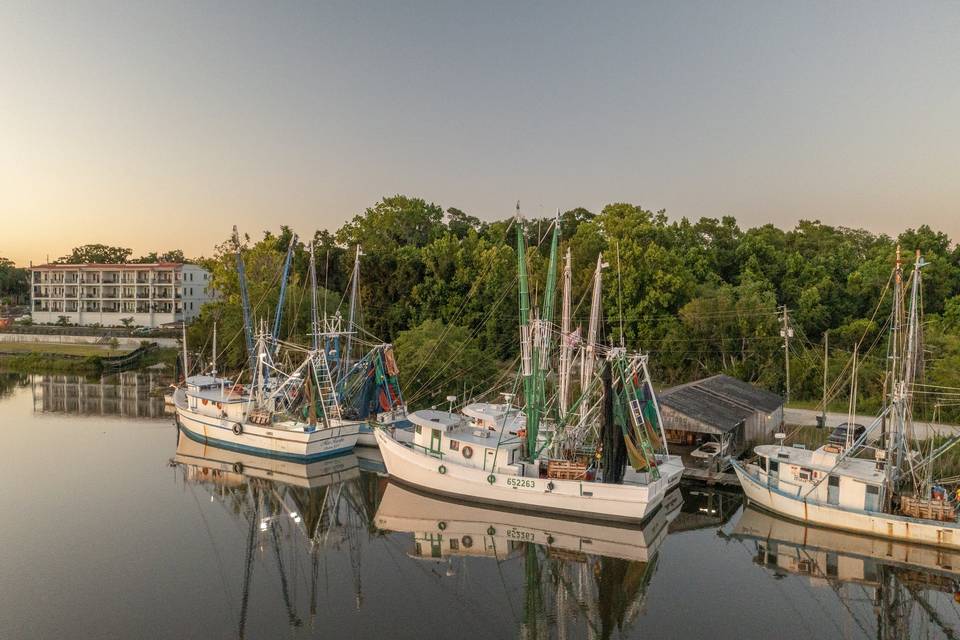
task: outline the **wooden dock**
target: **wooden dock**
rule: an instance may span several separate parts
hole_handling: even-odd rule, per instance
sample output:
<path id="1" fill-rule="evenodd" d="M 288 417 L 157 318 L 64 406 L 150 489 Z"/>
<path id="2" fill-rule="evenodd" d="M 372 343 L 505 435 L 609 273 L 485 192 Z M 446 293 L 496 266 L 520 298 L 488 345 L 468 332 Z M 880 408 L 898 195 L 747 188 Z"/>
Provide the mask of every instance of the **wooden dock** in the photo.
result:
<path id="1" fill-rule="evenodd" d="M 739 487 L 740 483 L 735 473 L 726 473 L 711 471 L 702 468 L 690 467 L 686 467 L 683 472 L 683 479 L 701 482 L 710 485 L 734 486 Z"/>

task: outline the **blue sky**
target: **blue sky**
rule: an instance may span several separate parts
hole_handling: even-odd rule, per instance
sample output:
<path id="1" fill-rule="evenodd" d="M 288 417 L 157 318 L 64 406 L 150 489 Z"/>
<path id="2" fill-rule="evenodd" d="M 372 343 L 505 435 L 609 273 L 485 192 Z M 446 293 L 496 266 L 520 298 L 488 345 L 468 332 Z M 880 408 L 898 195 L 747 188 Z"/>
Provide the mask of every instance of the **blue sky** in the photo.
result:
<path id="1" fill-rule="evenodd" d="M 209 253 L 235 223 L 250 233 L 288 223 L 303 234 L 317 227 L 334 228 L 384 195 L 406 192 L 489 219 L 509 215 L 518 198 L 531 216 L 582 205 L 595 210 L 610 201 L 629 201 L 679 217 L 735 215 L 745 227 L 770 222 L 789 227 L 801 217 L 888 233 L 927 222 L 960 239 L 960 3 L 558 3 L 277 3 L 207 2 L 157 3 L 13 2 L 0 5 L 0 251 L 22 263 L 58 256 L 87 241 L 120 244 L 140 252 L 179 247 L 191 254 Z"/>

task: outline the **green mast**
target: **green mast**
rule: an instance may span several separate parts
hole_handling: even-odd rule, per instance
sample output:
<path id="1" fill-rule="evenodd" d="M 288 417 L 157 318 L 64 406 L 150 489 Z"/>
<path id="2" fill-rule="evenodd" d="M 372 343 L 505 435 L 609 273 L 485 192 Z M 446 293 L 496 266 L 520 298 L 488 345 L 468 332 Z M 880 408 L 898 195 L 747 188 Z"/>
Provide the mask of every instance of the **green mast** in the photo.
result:
<path id="1" fill-rule="evenodd" d="M 535 451 L 536 442 L 539 424 L 539 417 L 535 402 L 536 386 L 534 375 L 533 350 L 530 319 L 530 307 L 526 261 L 525 231 L 519 208 L 518 202 L 515 222 L 518 265 L 519 293 L 519 311 L 521 359 L 521 368 L 523 380 L 526 412 L 526 427 L 527 449 L 528 455 Z"/>
<path id="2" fill-rule="evenodd" d="M 549 359 L 552 323 L 554 314 L 559 234 L 559 220 L 554 226 L 551 244 L 551 249 L 542 315 L 537 319 L 531 322 L 528 279 L 526 259 L 525 233 L 520 216 L 518 203 L 516 232 L 518 260 L 521 354 L 525 401 L 526 429 L 526 450 L 528 456 L 535 456 L 540 421 L 545 405 L 545 382 Z"/>

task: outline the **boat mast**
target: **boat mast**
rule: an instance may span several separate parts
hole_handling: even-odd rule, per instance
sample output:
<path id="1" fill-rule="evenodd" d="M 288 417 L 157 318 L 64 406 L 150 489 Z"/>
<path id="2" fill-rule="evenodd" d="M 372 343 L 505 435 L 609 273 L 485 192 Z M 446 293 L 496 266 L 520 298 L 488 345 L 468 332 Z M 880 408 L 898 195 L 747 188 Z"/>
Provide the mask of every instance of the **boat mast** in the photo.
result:
<path id="1" fill-rule="evenodd" d="M 349 311 L 345 349 L 341 363 L 341 371 L 340 376 L 341 380 L 345 377 L 350 367 L 351 350 L 353 333 L 355 329 L 355 315 L 358 292 L 358 286 L 360 263 L 359 259 L 362 253 L 359 245 L 356 245 L 355 259 L 352 277 Z"/>
<path id="2" fill-rule="evenodd" d="M 581 364 L 581 378 L 580 382 L 581 394 L 585 394 L 589 387 L 595 363 L 595 349 L 599 324 L 602 287 L 602 269 L 608 265 L 603 262 L 602 252 L 598 256 L 594 277 L 590 314 L 587 339 L 583 349 Z M 580 406 L 581 424 L 585 423 L 591 408 L 589 402 L 582 402 Z"/>
<path id="3" fill-rule="evenodd" d="M 561 347 L 559 367 L 559 415 L 561 419 L 565 418 L 569 405 L 569 389 L 572 351 L 571 338 L 571 285 L 572 281 L 571 266 L 571 250 L 567 248 L 563 273 L 562 311 L 561 326 Z"/>
<path id="4" fill-rule="evenodd" d="M 311 299 L 311 327 L 312 347 L 313 351 L 317 351 L 319 347 L 318 342 L 319 328 L 318 321 L 317 298 L 317 285 L 314 243 L 311 242 L 309 251 L 310 269 Z"/>
<path id="5" fill-rule="evenodd" d="M 211 364 L 212 368 L 212 373 L 213 377 L 217 377 L 217 325 L 215 321 L 213 324 L 212 349 L 212 360 Z"/>
<path id="6" fill-rule="evenodd" d="M 549 361 L 552 339 L 552 325 L 554 317 L 558 244 L 559 240 L 559 211 L 552 234 L 550 256 L 541 315 L 534 325 L 535 331 L 534 359 L 535 371 L 535 394 L 533 407 L 527 406 L 528 416 L 532 414 L 538 424 L 543 413 L 545 404 L 545 382 Z M 531 441 L 528 429 L 528 442 L 531 452 L 536 445 L 536 433 Z"/>
<path id="7" fill-rule="evenodd" d="M 898 407 L 899 403 L 899 370 L 898 359 L 900 347 L 899 343 L 900 325 L 902 314 L 902 269 L 901 248 L 899 243 L 896 248 L 896 255 L 894 275 L 893 300 L 891 312 L 891 333 L 889 349 L 890 368 L 889 375 L 889 400 Z M 894 486 L 895 472 L 899 472 L 899 452 L 898 433 L 899 411 L 895 411 L 888 430 L 886 416 L 883 417 L 884 442 L 886 449 L 885 482 L 886 495 L 885 500 L 888 512 L 891 508 Z"/>
<path id="8" fill-rule="evenodd" d="M 190 369 L 187 345 L 186 318 L 182 322 L 182 353 L 184 372 L 184 381 L 189 375 Z"/>
<path id="9" fill-rule="evenodd" d="M 530 321 L 530 308 L 527 271 L 526 266 L 526 254 L 525 231 L 518 201 L 515 216 L 519 290 L 519 321 L 521 349 L 521 363 L 525 400 L 525 405 L 527 452 L 529 456 L 534 454 L 539 424 L 535 418 L 533 409 L 535 404 L 534 398 L 536 385 L 534 378 L 533 349 Z"/>
<path id="10" fill-rule="evenodd" d="M 279 296 L 274 320 L 274 324 L 272 333 L 273 351 L 275 356 L 279 346 L 277 342 L 279 336 L 285 299 L 286 289 L 294 250 L 297 240 L 297 235 L 293 234 L 289 243 L 284 264 L 283 273 L 281 279 Z"/>
<path id="11" fill-rule="evenodd" d="M 245 340 L 250 367 L 252 376 L 255 372 L 257 367 L 256 358 L 253 341 L 253 330 L 244 261 L 242 256 L 242 252 L 237 227 L 233 226 L 233 239 L 236 249 L 236 260 L 241 298 L 243 316 Z"/>

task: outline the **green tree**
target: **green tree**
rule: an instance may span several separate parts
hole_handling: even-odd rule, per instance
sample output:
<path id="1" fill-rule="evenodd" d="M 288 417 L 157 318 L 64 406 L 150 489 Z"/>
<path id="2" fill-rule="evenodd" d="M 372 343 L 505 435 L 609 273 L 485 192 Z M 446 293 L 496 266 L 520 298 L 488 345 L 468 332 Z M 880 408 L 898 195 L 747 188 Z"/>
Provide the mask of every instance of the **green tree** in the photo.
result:
<path id="1" fill-rule="evenodd" d="M 101 244 L 87 244 L 73 249 L 69 255 L 61 257 L 57 262 L 64 264 L 82 264 L 87 263 L 120 264 L 127 262 L 128 258 L 132 253 L 131 249 L 127 248 L 110 246 Z"/>
<path id="2" fill-rule="evenodd" d="M 493 382 L 498 372 L 495 362 L 466 328 L 455 325 L 447 325 L 438 320 L 428 320 L 415 327 L 399 333 L 394 343 L 398 365 L 400 369 L 400 379 L 407 401 L 423 405 L 434 405 L 442 403 L 447 395 L 455 395 L 463 401 L 464 390 L 468 398 L 486 391 Z"/>

